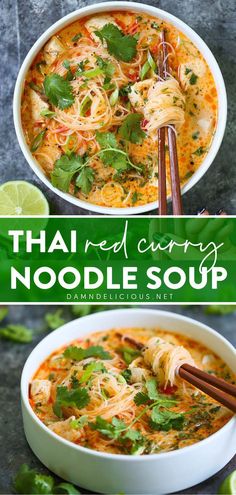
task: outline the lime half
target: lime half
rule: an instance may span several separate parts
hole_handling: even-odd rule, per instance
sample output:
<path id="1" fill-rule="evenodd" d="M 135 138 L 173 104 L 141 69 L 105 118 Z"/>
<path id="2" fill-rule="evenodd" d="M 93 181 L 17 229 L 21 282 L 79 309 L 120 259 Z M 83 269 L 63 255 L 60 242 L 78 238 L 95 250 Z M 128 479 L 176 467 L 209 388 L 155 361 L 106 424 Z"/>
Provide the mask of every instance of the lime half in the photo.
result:
<path id="1" fill-rule="evenodd" d="M 218 494 L 223 495 L 236 495 L 236 470 L 234 470 L 231 474 L 227 476 L 220 486 L 218 493 Z"/>
<path id="2" fill-rule="evenodd" d="M 0 186 L 0 215 L 5 216 L 40 215 L 39 216 L 49 215 L 49 206 L 47 201 L 44 195 L 38 188 L 31 184 L 25 181 L 11 181 L 5 183 Z"/>

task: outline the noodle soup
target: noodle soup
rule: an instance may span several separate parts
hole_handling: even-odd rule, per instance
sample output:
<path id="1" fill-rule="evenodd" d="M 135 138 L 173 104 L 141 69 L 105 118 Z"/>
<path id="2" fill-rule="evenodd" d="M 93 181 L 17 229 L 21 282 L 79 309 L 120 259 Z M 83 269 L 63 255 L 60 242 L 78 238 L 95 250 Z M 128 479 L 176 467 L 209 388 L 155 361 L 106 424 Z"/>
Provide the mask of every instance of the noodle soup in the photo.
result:
<path id="1" fill-rule="evenodd" d="M 22 124 L 27 142 L 34 156 L 55 187 L 80 199 L 100 206 L 119 207 L 142 206 L 157 200 L 158 182 L 157 130 L 161 126 L 174 125 L 176 129 L 181 183 L 183 186 L 199 167 L 209 150 L 217 123 L 217 93 L 212 75 L 206 62 L 194 44 L 173 26 L 155 17 L 128 12 L 113 12 L 86 17 L 71 24 L 52 37 L 38 54 L 27 74 L 22 100 Z M 168 50 L 169 73 L 166 82 L 158 77 L 157 58 L 163 29 L 165 28 Z M 169 166 L 167 157 L 167 188 L 170 193 Z"/>
<path id="2" fill-rule="evenodd" d="M 217 431 L 231 419 L 232 413 L 212 399 L 180 378 L 177 373 L 178 367 L 187 362 L 230 382 L 235 383 L 233 374 L 224 362 L 208 348 L 184 336 L 157 329 L 133 328 L 117 328 L 112 330 L 87 335 L 86 339 L 73 341 L 70 345 L 54 352 L 38 369 L 30 385 L 29 398 L 31 406 L 37 416 L 51 431 L 74 443 L 94 450 L 116 454 L 138 455 L 160 453 L 182 448 L 200 441 Z"/>

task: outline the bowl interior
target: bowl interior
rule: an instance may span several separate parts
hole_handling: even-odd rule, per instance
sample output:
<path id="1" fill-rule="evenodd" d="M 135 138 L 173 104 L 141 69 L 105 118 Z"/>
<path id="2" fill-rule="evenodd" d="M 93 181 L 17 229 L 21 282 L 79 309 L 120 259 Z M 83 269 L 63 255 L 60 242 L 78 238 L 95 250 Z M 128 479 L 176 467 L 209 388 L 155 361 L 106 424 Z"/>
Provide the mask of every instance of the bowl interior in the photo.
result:
<path id="1" fill-rule="evenodd" d="M 236 372 L 236 368 L 235 351 L 232 345 L 217 332 L 197 321 L 177 314 L 159 310 L 139 309 L 120 309 L 102 312 L 74 320 L 63 326 L 46 337 L 38 344 L 27 359 L 22 375 L 22 391 L 24 399 L 28 405 L 28 388 L 29 382 L 41 363 L 45 359 L 54 351 L 64 345 L 69 343 L 75 339 L 82 338 L 89 333 L 111 329 L 115 327 L 158 327 L 161 329 L 186 335 L 191 338 L 204 344 L 223 359 L 234 372 Z"/>
<path id="2" fill-rule="evenodd" d="M 52 35 L 70 23 L 87 15 L 106 11 L 127 10 L 131 10 L 144 13 L 158 17 L 171 23 L 186 35 L 198 48 L 203 55 L 210 68 L 214 78 L 218 95 L 218 119 L 216 131 L 211 145 L 207 155 L 198 169 L 182 189 L 183 194 L 199 181 L 211 164 L 214 159 L 222 141 L 226 123 L 227 107 L 227 103 L 225 87 L 222 75 L 218 65 L 212 53 L 204 42 L 192 29 L 179 19 L 172 15 L 155 7 L 139 3 L 120 1 L 102 3 L 82 8 L 64 17 L 48 29 L 36 42 L 29 52 L 21 68 L 16 82 L 13 105 L 14 121 L 16 132 L 20 146 L 27 160 L 31 167 L 41 180 L 53 191 L 67 201 L 78 206 L 98 213 L 123 215 L 143 213 L 158 208 L 158 201 L 141 206 L 125 208 L 104 207 L 83 201 L 68 194 L 64 193 L 53 187 L 51 183 L 37 162 L 33 157 L 26 143 L 22 127 L 20 110 L 22 93 L 26 74 L 33 60 L 38 52 Z"/>

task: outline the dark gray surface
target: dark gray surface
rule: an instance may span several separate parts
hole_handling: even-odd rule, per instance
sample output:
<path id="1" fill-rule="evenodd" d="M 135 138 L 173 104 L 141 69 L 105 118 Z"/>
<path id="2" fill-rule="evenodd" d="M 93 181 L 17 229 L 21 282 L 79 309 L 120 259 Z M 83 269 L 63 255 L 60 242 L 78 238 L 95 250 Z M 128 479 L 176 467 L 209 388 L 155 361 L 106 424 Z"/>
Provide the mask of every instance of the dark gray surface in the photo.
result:
<path id="1" fill-rule="evenodd" d="M 32 344 L 24 345 L 15 344 L 4 341 L 0 341 L 0 414 L 1 418 L 0 429 L 0 493 L 8 494 L 12 493 L 12 479 L 21 464 L 26 463 L 40 471 L 46 473 L 47 471 L 37 459 L 28 447 L 23 432 L 20 406 L 19 385 L 21 372 L 25 361 L 32 349 L 38 341 L 42 339 L 46 333 L 42 331 L 44 324 L 44 313 L 50 311 L 54 311 L 54 308 L 43 306 L 11 306 L 8 320 L 12 322 L 25 324 L 29 327 L 34 329 L 34 340 Z M 196 306 L 192 307 L 168 306 L 159 306 L 158 309 L 162 309 L 174 311 L 194 318 L 207 324 L 217 330 L 236 346 L 236 334 L 235 330 L 236 314 L 225 316 L 212 316 L 204 314 L 204 307 Z M 236 466 L 235 460 L 232 460 L 223 470 L 210 479 L 204 482 L 199 485 L 182 492 L 184 494 L 216 494 L 219 486 L 221 482 Z M 72 317 L 69 308 L 65 308 L 69 321 Z"/>
<path id="2" fill-rule="evenodd" d="M 206 42 L 215 55 L 223 73 L 227 89 L 229 101 L 229 112 L 227 129 L 223 144 L 217 157 L 208 172 L 195 187 L 184 196 L 184 209 L 186 214 L 195 214 L 197 209 L 203 206 L 208 206 L 212 213 L 224 206 L 230 214 L 236 214 L 236 200 L 235 181 L 236 177 L 235 156 L 235 139 L 233 135 L 235 131 L 235 97 L 236 89 L 235 66 L 236 40 L 236 23 L 235 0 L 229 0 L 225 2 L 221 0 L 144 0 L 149 4 L 154 5 L 170 12 L 179 17 L 193 28 Z M 10 180 L 23 179 L 29 180 L 40 187 L 45 193 L 50 203 L 52 214 L 88 214 L 85 210 L 76 207 L 59 198 L 42 184 L 27 164 L 18 145 L 14 130 L 12 118 L 12 98 L 15 81 L 21 64 L 28 51 L 39 36 L 54 22 L 66 14 L 80 7 L 97 2 L 93 0 L 88 1 L 68 0 L 2 0 L 1 5 L 3 20 L 2 38 L 0 74 L 2 83 L 2 114 L 4 118 L 1 131 L 1 170 L 0 183 Z"/>

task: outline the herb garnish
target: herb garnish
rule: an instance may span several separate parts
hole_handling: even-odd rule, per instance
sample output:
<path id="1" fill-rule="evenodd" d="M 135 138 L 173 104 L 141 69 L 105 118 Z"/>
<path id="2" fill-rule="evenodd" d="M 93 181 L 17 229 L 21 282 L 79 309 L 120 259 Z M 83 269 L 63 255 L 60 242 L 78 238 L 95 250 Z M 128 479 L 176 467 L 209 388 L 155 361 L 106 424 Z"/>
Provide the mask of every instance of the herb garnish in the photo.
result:
<path id="1" fill-rule="evenodd" d="M 81 348 L 74 346 L 69 346 L 63 353 L 64 357 L 77 361 L 79 361 L 92 357 L 104 360 L 108 360 L 113 358 L 112 357 L 109 352 L 105 351 L 102 346 L 91 346 L 86 349 Z"/>
<path id="2" fill-rule="evenodd" d="M 72 87 L 69 81 L 64 79 L 63 77 L 58 74 L 52 74 L 45 77 L 44 86 L 45 93 L 51 104 L 63 110 L 64 109 L 69 107 L 73 104 L 74 100 L 74 96 L 72 91 Z"/>
<path id="3" fill-rule="evenodd" d="M 130 113 L 124 120 L 119 130 L 119 132 L 122 138 L 135 144 L 140 144 L 146 136 L 145 132 L 141 129 L 141 123 L 143 119 L 143 115 L 138 113 Z"/>
<path id="4" fill-rule="evenodd" d="M 74 407 L 80 409 L 82 409 L 89 403 L 90 399 L 88 392 L 86 388 L 77 387 L 75 388 L 69 389 L 65 386 L 57 386 L 56 395 L 56 400 L 53 406 L 53 411 L 59 418 L 63 418 L 62 407 Z"/>
<path id="5" fill-rule="evenodd" d="M 99 31 L 95 31 L 95 33 L 102 41 L 106 40 L 108 52 L 116 58 L 125 62 L 130 62 L 134 58 L 136 54 L 136 50 L 137 40 L 135 37 L 128 35 L 124 35 L 122 31 L 116 26 L 114 24 L 108 23 Z"/>

